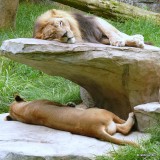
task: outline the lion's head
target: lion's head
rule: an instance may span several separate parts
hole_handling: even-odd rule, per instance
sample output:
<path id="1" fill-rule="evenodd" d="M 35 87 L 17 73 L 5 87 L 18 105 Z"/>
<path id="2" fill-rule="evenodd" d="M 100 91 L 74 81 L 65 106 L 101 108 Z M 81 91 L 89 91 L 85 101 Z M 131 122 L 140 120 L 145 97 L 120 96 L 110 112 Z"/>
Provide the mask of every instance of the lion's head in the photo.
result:
<path id="1" fill-rule="evenodd" d="M 36 34 L 40 37 L 36 37 L 36 36 L 35 34 L 35 38 L 38 38 L 46 40 L 57 40 L 64 43 L 75 43 L 76 41 L 76 40 L 72 31 L 70 27 L 70 25 L 67 19 L 63 18 L 50 18 L 46 23 L 41 26 L 40 34 Z M 42 24 L 39 24 L 38 26 L 39 28 L 39 25 L 42 25 Z"/>

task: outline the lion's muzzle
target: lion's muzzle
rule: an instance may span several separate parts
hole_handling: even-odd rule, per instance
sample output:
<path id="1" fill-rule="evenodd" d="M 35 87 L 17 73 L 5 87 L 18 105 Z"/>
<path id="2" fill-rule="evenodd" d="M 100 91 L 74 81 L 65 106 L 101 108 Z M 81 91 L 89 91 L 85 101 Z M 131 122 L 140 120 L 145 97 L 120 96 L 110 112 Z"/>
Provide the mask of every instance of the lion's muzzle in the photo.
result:
<path id="1" fill-rule="evenodd" d="M 66 31 L 64 35 L 62 36 L 60 41 L 66 43 L 68 43 L 72 44 L 76 42 L 76 40 L 74 36 L 72 35 L 74 34 L 69 31 Z"/>

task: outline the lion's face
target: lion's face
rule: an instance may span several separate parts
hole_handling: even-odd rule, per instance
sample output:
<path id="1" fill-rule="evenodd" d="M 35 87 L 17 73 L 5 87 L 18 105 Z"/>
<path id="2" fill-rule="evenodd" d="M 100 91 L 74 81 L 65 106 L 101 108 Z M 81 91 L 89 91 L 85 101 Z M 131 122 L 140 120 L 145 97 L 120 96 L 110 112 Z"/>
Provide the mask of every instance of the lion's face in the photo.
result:
<path id="1" fill-rule="evenodd" d="M 51 18 L 47 23 L 45 27 L 43 28 L 42 33 L 42 39 L 49 40 L 57 40 L 61 42 L 68 43 L 75 43 L 75 41 L 76 41 L 73 33 L 70 28 L 69 21 L 68 23 L 67 19 L 63 18 Z"/>

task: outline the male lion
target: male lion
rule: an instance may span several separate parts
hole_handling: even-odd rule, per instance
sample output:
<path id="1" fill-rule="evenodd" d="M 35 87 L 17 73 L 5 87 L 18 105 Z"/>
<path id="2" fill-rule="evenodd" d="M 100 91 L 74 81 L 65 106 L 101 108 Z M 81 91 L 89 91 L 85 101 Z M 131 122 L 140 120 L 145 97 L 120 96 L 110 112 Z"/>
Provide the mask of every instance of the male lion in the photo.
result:
<path id="1" fill-rule="evenodd" d="M 97 138 L 101 140 L 108 141 L 117 144 L 127 144 L 137 146 L 137 144 L 131 141 L 118 139 L 111 135 L 115 134 L 113 133 L 119 132 L 124 134 L 128 134 L 132 127 L 134 123 L 134 114 L 130 113 L 127 121 L 124 121 L 114 114 L 106 110 L 102 109 L 95 108 L 83 109 L 79 109 L 63 105 L 47 100 L 37 100 L 29 102 L 25 101 L 20 97 L 16 96 L 14 102 L 10 106 L 10 114 L 5 118 L 8 120 L 15 120 L 20 121 L 26 123 L 46 126 L 52 128 L 65 131 L 68 131 L 72 133 L 92 137 Z"/>
<path id="2" fill-rule="evenodd" d="M 67 43 L 84 42 L 86 42 L 108 44 L 115 46 L 123 47 L 124 46 L 130 46 L 142 48 L 144 47 L 144 37 L 141 35 L 136 35 L 130 36 L 126 34 L 121 32 L 109 23 L 102 19 L 102 18 L 91 16 L 87 16 L 77 13 L 68 13 L 64 11 L 58 10 L 53 9 L 46 12 L 37 18 L 35 24 L 33 37 L 35 38 L 47 40 L 57 40 L 61 42 Z"/>

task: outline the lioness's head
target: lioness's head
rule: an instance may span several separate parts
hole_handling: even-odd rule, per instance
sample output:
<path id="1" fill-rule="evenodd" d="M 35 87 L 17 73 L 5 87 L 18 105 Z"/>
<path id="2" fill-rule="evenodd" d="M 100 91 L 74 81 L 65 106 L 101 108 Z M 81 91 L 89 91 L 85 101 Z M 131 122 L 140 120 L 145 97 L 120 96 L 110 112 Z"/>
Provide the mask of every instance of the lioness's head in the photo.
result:
<path id="1" fill-rule="evenodd" d="M 12 104 L 11 102 L 10 108 L 9 115 L 5 117 L 7 118 L 5 120 L 9 121 L 14 120 L 18 120 L 18 117 L 20 116 L 16 115 L 17 114 L 13 111 L 19 108 L 22 108 L 20 107 L 24 105 L 22 104 L 26 101 L 19 96 L 17 95 L 15 96 L 15 100 Z"/>
<path id="2" fill-rule="evenodd" d="M 35 38 L 38 38 L 46 40 L 57 40 L 64 43 L 75 43 L 75 41 L 76 41 L 73 33 L 70 27 L 70 25 L 67 19 L 63 18 L 50 18 L 48 21 L 42 24 L 38 24 L 38 25 L 34 27 L 39 27 L 39 28 L 41 27 L 40 34 L 37 34 L 38 36 L 35 35 Z M 39 26 L 39 25 L 43 25 L 43 26 Z"/>

